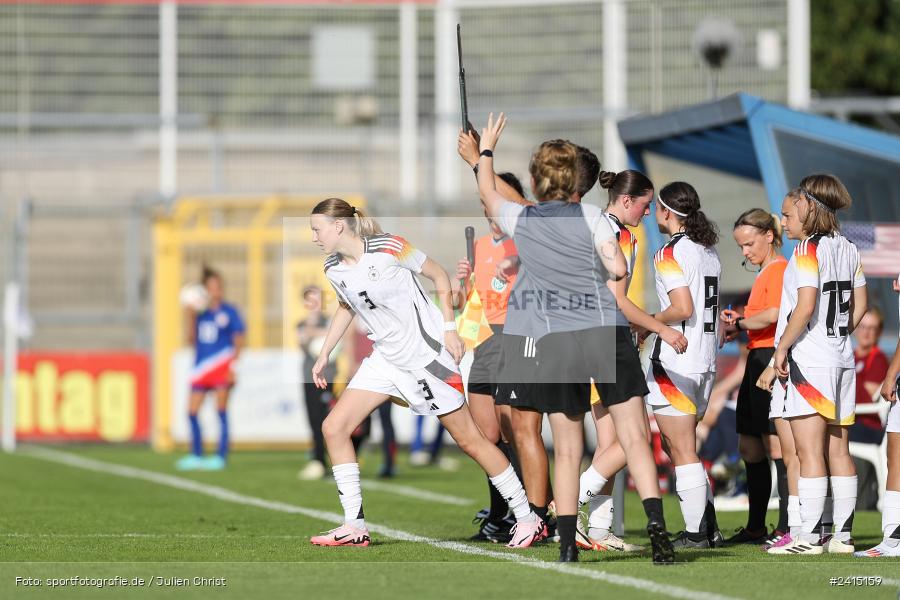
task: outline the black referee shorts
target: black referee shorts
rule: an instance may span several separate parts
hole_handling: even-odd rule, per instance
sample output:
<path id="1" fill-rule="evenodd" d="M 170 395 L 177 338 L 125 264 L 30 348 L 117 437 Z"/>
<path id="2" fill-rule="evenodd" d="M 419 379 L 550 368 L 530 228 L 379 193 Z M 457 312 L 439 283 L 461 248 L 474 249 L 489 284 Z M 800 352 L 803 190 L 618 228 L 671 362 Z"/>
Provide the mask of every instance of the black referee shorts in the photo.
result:
<path id="1" fill-rule="evenodd" d="M 493 335 L 477 346 L 473 352 L 473 361 L 468 378 L 467 392 L 494 396 L 497 390 L 498 372 L 502 347 L 501 341 L 503 325 L 491 325 Z"/>
<path id="2" fill-rule="evenodd" d="M 736 429 L 739 434 L 761 437 L 763 434 L 775 434 L 774 423 L 769 420 L 769 414 L 771 398 L 771 392 L 757 387 L 756 382 L 765 369 L 775 352 L 774 348 L 755 348 L 749 351 L 743 379 L 739 389 L 736 412 Z"/>

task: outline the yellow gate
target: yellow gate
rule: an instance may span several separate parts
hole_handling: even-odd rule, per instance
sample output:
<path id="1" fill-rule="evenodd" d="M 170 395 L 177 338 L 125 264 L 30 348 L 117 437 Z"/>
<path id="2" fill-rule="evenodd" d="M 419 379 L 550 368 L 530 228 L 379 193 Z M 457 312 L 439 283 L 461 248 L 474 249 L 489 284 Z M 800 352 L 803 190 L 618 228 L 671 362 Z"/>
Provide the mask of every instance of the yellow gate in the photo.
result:
<path id="1" fill-rule="evenodd" d="M 178 298 L 182 285 L 199 280 L 202 265 L 207 264 L 223 274 L 226 298 L 238 305 L 246 319 L 246 339 L 248 348 L 279 348 L 293 344 L 292 327 L 304 315 L 298 292 L 309 283 L 326 283 L 321 268 L 323 258 L 311 242 L 311 235 L 305 220 L 311 209 L 326 196 L 267 195 L 232 197 L 185 197 L 177 200 L 169 214 L 156 218 L 153 227 L 153 447 L 158 450 L 172 450 L 171 419 L 172 359 L 185 342 L 183 314 Z M 355 206 L 365 208 L 365 199 L 357 196 L 344 196 Z M 285 219 L 298 218 L 291 227 L 287 227 Z M 286 244 L 301 251 L 285 252 Z"/>

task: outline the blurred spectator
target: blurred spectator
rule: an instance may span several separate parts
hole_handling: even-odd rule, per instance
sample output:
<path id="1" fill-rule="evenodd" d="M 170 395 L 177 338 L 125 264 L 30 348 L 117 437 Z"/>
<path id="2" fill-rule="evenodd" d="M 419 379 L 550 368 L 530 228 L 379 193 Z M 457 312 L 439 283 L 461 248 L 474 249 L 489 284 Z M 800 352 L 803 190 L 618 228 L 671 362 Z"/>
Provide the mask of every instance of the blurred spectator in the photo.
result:
<path id="1" fill-rule="evenodd" d="M 743 379 L 749 352 L 746 335 L 742 332 L 735 340 L 739 349 L 739 355 L 731 370 L 717 381 L 711 393 L 708 409 L 697 428 L 697 438 L 700 445 L 699 456 L 707 467 L 714 483 L 716 493 L 720 493 L 723 489 L 733 493 L 738 491 L 735 476 L 741 469 L 741 461 L 738 449 L 738 435 L 736 431 L 737 407 L 737 396 Z"/>
<path id="2" fill-rule="evenodd" d="M 316 361 L 329 326 L 329 320 L 323 313 L 323 293 L 320 287 L 314 285 L 305 287 L 302 293 L 304 305 L 308 315 L 297 324 L 297 336 L 298 344 L 303 354 L 302 363 L 304 400 L 313 438 L 312 458 L 298 474 L 299 478 L 305 480 L 321 479 L 326 473 L 325 446 L 322 431 L 322 424 L 334 399 L 333 388 L 337 369 L 332 359 L 322 374 L 328 382 L 326 389 L 320 389 L 312 382 L 312 368 Z"/>
<path id="3" fill-rule="evenodd" d="M 878 346 L 884 323 L 884 314 L 876 307 L 872 307 L 864 316 L 853 333 L 857 343 L 854 351 L 857 376 L 856 383 L 856 406 L 871 404 L 874 395 L 880 390 L 888 369 L 888 359 Z M 850 441 L 863 443 L 880 444 L 884 436 L 884 426 L 878 414 L 857 414 L 855 422 L 849 429 Z"/>

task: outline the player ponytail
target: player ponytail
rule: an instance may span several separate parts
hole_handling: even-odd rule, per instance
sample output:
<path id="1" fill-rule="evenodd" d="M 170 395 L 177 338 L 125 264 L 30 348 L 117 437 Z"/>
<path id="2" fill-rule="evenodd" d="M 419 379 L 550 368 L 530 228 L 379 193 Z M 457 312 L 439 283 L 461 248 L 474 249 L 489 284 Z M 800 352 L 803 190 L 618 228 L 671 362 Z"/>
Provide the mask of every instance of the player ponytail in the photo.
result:
<path id="1" fill-rule="evenodd" d="M 337 198 L 329 198 L 320 202 L 314 207 L 312 214 L 320 214 L 331 218 L 344 220 L 352 232 L 359 237 L 366 237 L 383 233 L 382 229 L 375 219 L 365 214 L 361 209 L 354 207 L 344 200 Z"/>
<path id="2" fill-rule="evenodd" d="M 685 232 L 691 240 L 703 246 L 708 247 L 714 246 L 718 241 L 718 230 L 715 224 L 711 222 L 701 210 L 699 195 L 691 185 L 685 182 L 673 182 L 660 189 L 659 196 L 662 206 L 670 211 L 676 218 L 681 219 Z"/>
<path id="3" fill-rule="evenodd" d="M 773 237 L 772 245 L 777 249 L 781 248 L 782 244 L 782 228 L 780 218 L 776 215 L 759 208 L 753 208 L 742 213 L 734 223 L 734 229 L 744 226 L 749 226 L 758 230 L 763 233 L 771 232 Z"/>

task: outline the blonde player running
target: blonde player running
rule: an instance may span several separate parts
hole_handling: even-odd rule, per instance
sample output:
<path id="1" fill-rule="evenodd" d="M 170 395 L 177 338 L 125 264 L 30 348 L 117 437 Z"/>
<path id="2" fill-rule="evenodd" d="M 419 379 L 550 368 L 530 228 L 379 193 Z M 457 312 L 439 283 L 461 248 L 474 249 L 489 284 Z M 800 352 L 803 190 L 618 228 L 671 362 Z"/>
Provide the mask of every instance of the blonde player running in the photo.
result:
<path id="1" fill-rule="evenodd" d="M 867 310 L 867 291 L 858 251 L 853 244 L 841 235 L 835 211 L 851 206 L 852 199 L 839 179 L 830 175 L 818 174 L 805 177 L 785 198 L 782 205 L 783 227 L 789 238 L 802 240 L 797 246 L 785 272 L 776 338 L 776 350 L 772 364 L 760 377 L 759 386 L 771 388 L 775 376 L 788 382 L 784 402 L 784 416 L 790 423 L 800 462 L 799 488 L 801 532 L 790 544 L 769 548 L 769 554 L 821 554 L 827 547 L 828 553 L 853 553 L 851 530 L 857 491 L 856 470 L 849 453 L 848 427 L 855 419 L 855 364 L 850 335 Z M 833 496 L 834 535 L 824 544 L 819 532 L 829 483 L 829 472 Z"/>
<path id="2" fill-rule="evenodd" d="M 624 316 L 634 326 L 656 333 L 679 354 L 688 348 L 687 339 L 676 330 L 654 319 L 628 299 L 627 294 L 637 255 L 637 239 L 625 225 L 634 227 L 639 225 L 643 217 L 648 215 L 654 189 L 651 181 L 639 171 L 628 170 L 617 173 L 601 172 L 599 176 L 600 187 L 608 190 L 609 201 L 604 214 L 615 234 L 626 260 L 627 278 L 608 283 Z M 598 441 L 591 465 L 581 474 L 580 481 L 579 504 L 588 504 L 587 529 L 579 518 L 575 542 L 583 549 L 635 552 L 643 548 L 624 541 L 610 531 L 613 518 L 613 504 L 610 483 L 615 474 L 625 466 L 626 462 L 624 451 L 618 441 L 611 416 L 600 400 L 591 405 Z"/>
<path id="3" fill-rule="evenodd" d="M 686 528 L 672 541 L 676 548 L 707 548 L 719 546 L 723 540 L 716 521 L 711 492 L 706 472 L 697 454 L 696 426 L 706 410 L 715 377 L 715 361 L 718 344 L 718 299 L 721 265 L 714 246 L 718 239 L 715 227 L 701 211 L 699 196 L 692 186 L 683 182 L 673 182 L 659 191 L 656 218 L 660 231 L 673 237 L 655 254 L 656 286 L 662 311 L 654 316 L 660 321 L 680 329 L 688 341 L 689 353 L 680 354 L 657 338 L 651 356 L 651 366 L 647 376 L 649 391 L 648 400 L 676 471 L 676 487 Z"/>
<path id="4" fill-rule="evenodd" d="M 511 465 L 498 448 L 486 440 L 471 417 L 464 398 L 462 380 L 457 365 L 464 351 L 453 316 L 449 276 L 438 264 L 400 237 L 382 233 L 376 222 L 340 198 L 322 200 L 313 210 L 310 220 L 314 243 L 327 253 L 325 273 L 338 295 L 339 305 L 312 373 L 315 384 L 323 388 L 328 384 L 322 374 L 331 352 L 356 315 L 366 324 L 375 345 L 372 354 L 365 359 L 322 426 L 345 516 L 345 524 L 310 539 L 313 544 L 324 546 L 368 546 L 370 541 L 363 514 L 359 469 L 350 434 L 373 411 L 392 396 L 403 399 L 416 414 L 437 416 L 463 451 L 482 466 L 501 495 L 506 498 L 517 521 L 508 547 L 528 547 L 544 533 L 545 525 L 529 508 L 524 490 Z M 428 298 L 415 276 L 418 272 L 434 282 L 441 304 L 440 311 Z"/>
<path id="5" fill-rule="evenodd" d="M 900 339 L 898 343 L 881 390 L 882 398 L 891 403 L 886 430 L 888 438 L 888 476 L 883 500 L 882 515 L 882 529 L 884 538 L 881 543 L 865 551 L 856 552 L 854 556 L 869 558 L 892 557 L 900 557 L 900 404 L 897 393 L 898 381 L 900 374 Z M 895 279 L 893 286 L 895 291 L 900 291 L 900 286 Z"/>

